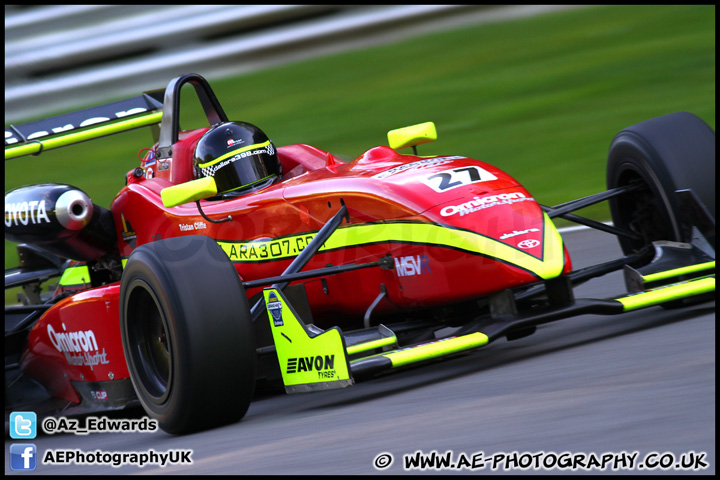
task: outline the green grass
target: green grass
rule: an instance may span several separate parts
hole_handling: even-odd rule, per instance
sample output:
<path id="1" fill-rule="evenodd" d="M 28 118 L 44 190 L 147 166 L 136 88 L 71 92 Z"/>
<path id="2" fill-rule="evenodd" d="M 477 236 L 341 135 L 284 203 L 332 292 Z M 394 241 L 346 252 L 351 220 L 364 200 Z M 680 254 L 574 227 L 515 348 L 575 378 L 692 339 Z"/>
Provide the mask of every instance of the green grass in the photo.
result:
<path id="1" fill-rule="evenodd" d="M 378 47 L 343 53 L 210 83 L 231 119 L 249 121 L 261 127 L 277 145 L 307 143 L 350 159 L 377 145 L 386 144 L 386 131 L 415 123 L 435 121 L 439 137 L 437 142 L 419 147 L 420 155 L 448 154 L 465 155 L 499 166 L 518 179 L 541 203 L 552 205 L 604 189 L 606 153 L 613 136 L 625 126 L 674 111 L 691 111 L 715 128 L 715 6 L 594 6 L 592 7 L 438 33 Z M 53 182 L 68 183 L 85 190 L 95 203 L 107 207 L 124 184 L 124 174 L 139 164 L 137 151 L 152 144 L 149 130 L 140 130 L 6 162 L 5 190 L 31 183 Z M 581 213 L 604 220 L 610 218 L 605 206 L 594 206 Z M 14 246 L 6 241 L 6 268 L 17 264 Z"/>

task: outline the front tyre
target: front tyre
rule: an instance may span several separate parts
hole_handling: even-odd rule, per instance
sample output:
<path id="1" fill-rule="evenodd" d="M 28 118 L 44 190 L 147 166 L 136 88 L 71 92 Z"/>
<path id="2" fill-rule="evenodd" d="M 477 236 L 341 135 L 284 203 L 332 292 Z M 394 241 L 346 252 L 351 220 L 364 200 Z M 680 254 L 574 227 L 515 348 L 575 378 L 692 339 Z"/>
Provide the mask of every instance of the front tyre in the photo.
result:
<path id="1" fill-rule="evenodd" d="M 136 394 L 147 413 L 159 422 L 160 427 L 169 433 L 183 434 L 236 422 L 246 413 L 254 392 L 255 378 L 255 358 L 254 335 L 247 298 L 238 274 L 226 255 L 213 239 L 200 235 L 173 238 L 154 242 L 140 246 L 130 255 L 122 276 L 120 295 L 120 326 L 125 357 Z"/>
<path id="2" fill-rule="evenodd" d="M 678 190 L 691 189 L 708 210 L 711 216 L 715 217 L 715 133 L 703 120 L 688 112 L 678 112 L 651 119 L 626 128 L 615 137 L 610 147 L 607 165 L 607 189 L 637 184 L 637 189 L 610 200 L 609 204 L 614 225 L 638 234 L 642 238 L 637 240 L 619 237 L 620 246 L 626 255 L 637 251 L 656 240 L 684 241 L 679 201 L 675 193 Z"/>

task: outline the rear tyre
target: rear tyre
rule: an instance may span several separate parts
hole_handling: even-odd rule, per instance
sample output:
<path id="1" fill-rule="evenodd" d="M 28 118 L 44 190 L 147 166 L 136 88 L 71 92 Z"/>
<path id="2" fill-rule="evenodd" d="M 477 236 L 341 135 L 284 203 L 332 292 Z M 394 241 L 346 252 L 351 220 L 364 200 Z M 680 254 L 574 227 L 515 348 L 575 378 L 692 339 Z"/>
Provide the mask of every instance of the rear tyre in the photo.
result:
<path id="1" fill-rule="evenodd" d="M 655 240 L 684 241 L 687 234 L 683 229 L 679 202 L 675 190 L 691 189 L 714 218 L 715 214 L 715 133 L 707 124 L 695 115 L 685 112 L 678 112 L 651 119 L 626 128 L 615 137 L 610 147 L 607 165 L 607 189 L 635 184 L 639 184 L 640 188 L 609 200 L 613 224 L 642 236 L 641 240 L 633 240 L 618 236 L 624 254 L 636 252 Z"/>
<path id="2" fill-rule="evenodd" d="M 238 274 L 226 255 L 213 239 L 205 236 L 186 236 L 153 242 L 140 246 L 130 255 L 122 277 L 120 293 L 120 323 L 123 346 L 130 376 L 139 400 L 148 414 L 159 422 L 159 426 L 168 433 L 181 434 L 211 428 L 238 421 L 246 413 L 254 392 L 255 378 L 255 358 L 254 335 L 247 298 Z"/>

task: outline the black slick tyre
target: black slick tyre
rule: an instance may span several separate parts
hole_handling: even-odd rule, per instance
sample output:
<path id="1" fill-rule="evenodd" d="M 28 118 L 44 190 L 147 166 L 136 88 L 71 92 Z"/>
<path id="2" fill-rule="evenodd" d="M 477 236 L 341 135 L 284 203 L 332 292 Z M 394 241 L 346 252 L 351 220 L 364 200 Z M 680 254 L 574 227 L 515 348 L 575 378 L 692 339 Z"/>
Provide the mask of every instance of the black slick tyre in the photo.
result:
<path id="1" fill-rule="evenodd" d="M 616 135 L 610 146 L 607 165 L 607 189 L 635 184 L 640 185 L 637 189 L 610 200 L 611 217 L 615 226 L 629 230 L 642 236 L 638 241 L 619 236 L 620 246 L 625 254 L 635 252 L 657 240 L 686 241 L 687 233 L 683 231 L 681 210 L 676 191 L 690 189 L 705 206 L 714 220 L 715 213 L 715 133 L 703 120 L 688 112 L 678 112 L 651 119 L 626 128 Z"/>
<path id="2" fill-rule="evenodd" d="M 124 351 L 131 379 L 137 395 L 148 415 L 157 420 L 162 429 L 172 434 L 183 434 L 236 422 L 246 413 L 254 392 L 255 378 L 255 356 L 254 337 L 248 301 L 238 274 L 226 255 L 213 239 L 199 235 L 161 240 L 140 246 L 130 255 L 122 276 L 120 295 L 120 326 Z"/>

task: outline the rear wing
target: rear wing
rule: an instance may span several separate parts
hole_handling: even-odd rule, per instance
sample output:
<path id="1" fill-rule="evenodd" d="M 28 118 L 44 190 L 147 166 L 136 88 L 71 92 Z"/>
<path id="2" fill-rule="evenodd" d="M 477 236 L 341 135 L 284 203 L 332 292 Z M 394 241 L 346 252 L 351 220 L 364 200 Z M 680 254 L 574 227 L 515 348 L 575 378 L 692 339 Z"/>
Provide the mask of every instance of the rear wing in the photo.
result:
<path id="1" fill-rule="evenodd" d="M 193 86 L 205 114 L 210 125 L 229 121 L 207 81 L 201 75 L 190 73 L 173 78 L 164 90 L 153 90 L 136 97 L 19 125 L 11 125 L 5 129 L 5 160 L 27 155 L 37 155 L 46 150 L 57 148 L 105 136 L 155 124 L 160 124 L 156 158 L 161 159 L 172 157 L 172 147 L 178 140 L 180 129 L 179 121 L 180 113 L 180 93 L 183 85 L 188 84 Z"/>
<path id="2" fill-rule="evenodd" d="M 28 155 L 38 155 L 44 151 L 142 127 L 160 123 L 163 115 L 163 100 L 164 90 L 154 90 L 135 97 L 60 115 L 19 125 L 11 125 L 5 128 L 5 160 Z"/>

